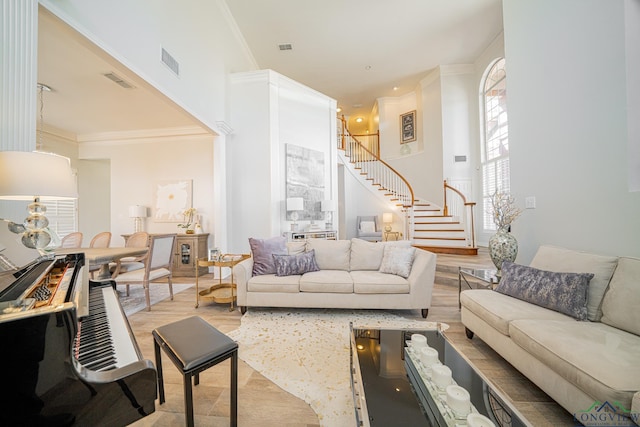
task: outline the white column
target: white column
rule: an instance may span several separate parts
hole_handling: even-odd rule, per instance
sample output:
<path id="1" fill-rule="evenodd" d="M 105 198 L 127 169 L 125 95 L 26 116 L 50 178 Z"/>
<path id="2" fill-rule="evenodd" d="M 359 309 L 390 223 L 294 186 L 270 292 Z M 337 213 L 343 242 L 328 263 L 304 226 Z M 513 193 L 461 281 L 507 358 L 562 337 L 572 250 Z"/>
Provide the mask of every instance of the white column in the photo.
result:
<path id="1" fill-rule="evenodd" d="M 0 151 L 33 151 L 36 147 L 36 118 L 37 72 L 38 0 L 0 0 Z"/>

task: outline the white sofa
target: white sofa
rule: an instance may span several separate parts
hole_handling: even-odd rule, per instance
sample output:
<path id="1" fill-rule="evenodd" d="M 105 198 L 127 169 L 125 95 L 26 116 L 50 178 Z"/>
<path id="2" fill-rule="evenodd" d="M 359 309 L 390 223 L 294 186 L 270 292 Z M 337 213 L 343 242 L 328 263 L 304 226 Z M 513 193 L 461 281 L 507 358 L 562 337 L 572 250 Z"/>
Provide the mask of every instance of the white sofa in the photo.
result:
<path id="1" fill-rule="evenodd" d="M 306 242 L 295 242 L 287 244 L 289 254 L 297 254 L 313 250 L 319 271 L 308 272 L 301 275 L 279 276 L 272 274 L 252 275 L 254 258 L 250 258 L 239 263 L 234 267 L 233 272 L 237 285 L 237 302 L 243 314 L 248 307 L 287 307 L 332 308 L 393 309 L 422 309 L 422 316 L 426 318 L 430 307 L 436 266 L 436 254 L 416 248 L 408 277 L 404 278 L 400 275 L 379 272 L 387 246 L 403 245 L 402 241 L 398 242 L 369 242 L 355 238 L 351 240 L 333 240 L 311 239 Z M 405 241 L 404 246 L 410 248 L 409 242 Z"/>
<path id="2" fill-rule="evenodd" d="M 529 266 L 539 270 L 568 273 L 591 273 L 595 276 L 586 283 L 587 319 L 582 322 L 566 314 L 493 290 L 468 290 L 461 293 L 461 318 L 470 339 L 475 334 L 585 425 L 633 425 L 632 420 L 639 424 L 640 409 L 640 259 L 624 257 L 607 257 L 548 246 L 541 246 Z M 501 282 L 526 281 L 517 275 L 504 273 Z M 602 405 L 611 407 L 616 413 L 607 412 Z M 528 276 L 530 284 L 537 276 Z"/>

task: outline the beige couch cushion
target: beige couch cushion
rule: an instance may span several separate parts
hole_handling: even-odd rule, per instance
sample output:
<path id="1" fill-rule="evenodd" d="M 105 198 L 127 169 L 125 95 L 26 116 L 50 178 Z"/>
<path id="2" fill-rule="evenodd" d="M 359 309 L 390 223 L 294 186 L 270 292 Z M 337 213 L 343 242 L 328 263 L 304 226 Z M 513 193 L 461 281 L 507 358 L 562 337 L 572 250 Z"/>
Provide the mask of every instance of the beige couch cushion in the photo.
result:
<path id="1" fill-rule="evenodd" d="M 349 271 L 350 267 L 350 254 L 351 240 L 335 240 L 313 239 L 309 239 L 307 243 L 307 250 L 315 249 L 315 256 L 317 264 L 321 270 L 338 270 Z"/>
<path id="2" fill-rule="evenodd" d="M 349 272 L 340 270 L 321 270 L 321 271 L 305 273 L 300 279 L 300 292 L 339 293 L 353 293 L 353 281 Z"/>
<path id="3" fill-rule="evenodd" d="M 640 389 L 640 337 L 598 322 L 578 322 L 527 320 L 514 320 L 510 326 L 510 335 L 516 343 L 568 381 L 574 384 L 596 400 L 613 402 L 618 401 L 626 408 L 630 408 L 634 392 Z"/>
<path id="4" fill-rule="evenodd" d="M 400 276 L 396 275 L 382 273 L 375 271 L 351 271 L 351 275 L 353 279 L 353 284 L 355 293 L 366 294 L 382 294 L 386 293 L 391 294 L 405 294 L 410 292 L 410 285 L 408 281 Z"/>
<path id="5" fill-rule="evenodd" d="M 640 259 L 627 257 L 623 257 L 618 260 L 618 265 L 612 278 L 609 285 L 609 289 L 605 295 L 603 300 L 602 307 L 603 315 L 601 321 L 606 324 L 635 334 L 640 336 Z"/>
<path id="6" fill-rule="evenodd" d="M 509 323 L 514 320 L 521 319 L 540 319 L 561 320 L 571 322 L 576 321 L 568 316 L 494 291 L 482 289 L 476 289 L 472 290 L 466 290 L 461 293 L 461 305 L 482 319 L 495 329 L 504 335 L 509 336 Z"/>
<path id="7" fill-rule="evenodd" d="M 602 315 L 601 306 L 603 296 L 616 267 L 618 257 L 603 256 L 551 246 L 543 245 L 538 250 L 533 260 L 531 261 L 530 266 L 539 269 L 557 272 L 574 273 L 593 273 L 594 275 L 589 284 L 587 309 L 588 315 L 588 319 L 594 321 L 599 321 Z"/>
<path id="8" fill-rule="evenodd" d="M 277 292 L 298 293 L 300 289 L 299 287 L 300 275 L 284 276 L 277 276 L 274 274 L 270 274 L 266 275 L 260 275 L 251 277 L 247 284 L 247 292 Z"/>
<path id="9" fill-rule="evenodd" d="M 383 256 L 385 246 L 383 244 L 375 242 L 371 242 L 356 238 L 351 239 L 350 271 L 369 270 L 377 271 L 380 267 Z"/>
<path id="10" fill-rule="evenodd" d="M 287 242 L 286 246 L 289 255 L 294 255 L 303 253 L 306 249 L 306 241 L 290 241 L 292 242 Z"/>

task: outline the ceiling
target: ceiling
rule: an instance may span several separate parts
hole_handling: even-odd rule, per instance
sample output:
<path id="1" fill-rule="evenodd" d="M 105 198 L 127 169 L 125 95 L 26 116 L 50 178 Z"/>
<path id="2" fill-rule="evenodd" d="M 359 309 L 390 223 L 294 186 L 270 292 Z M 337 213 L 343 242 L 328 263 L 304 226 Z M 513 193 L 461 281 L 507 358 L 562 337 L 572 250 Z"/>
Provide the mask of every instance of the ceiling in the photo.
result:
<path id="1" fill-rule="evenodd" d="M 225 0 L 260 69 L 271 69 L 336 99 L 344 114 L 352 117 L 369 115 L 376 98 L 402 95 L 414 90 L 419 81 L 440 64 L 472 64 L 502 30 L 502 0 L 397 0 L 392 3 L 382 0 L 325 0 L 314 2 L 295 0 Z M 120 132 L 200 125 L 194 118 L 108 55 L 69 28 L 45 10 L 41 8 L 39 29 L 38 81 L 52 87 L 52 92 L 43 92 L 43 117 L 45 124 L 80 136 L 110 132 Z M 112 71 L 136 88 L 125 89 L 103 76 Z M 279 50 L 279 44 L 291 44 L 292 50 Z"/>

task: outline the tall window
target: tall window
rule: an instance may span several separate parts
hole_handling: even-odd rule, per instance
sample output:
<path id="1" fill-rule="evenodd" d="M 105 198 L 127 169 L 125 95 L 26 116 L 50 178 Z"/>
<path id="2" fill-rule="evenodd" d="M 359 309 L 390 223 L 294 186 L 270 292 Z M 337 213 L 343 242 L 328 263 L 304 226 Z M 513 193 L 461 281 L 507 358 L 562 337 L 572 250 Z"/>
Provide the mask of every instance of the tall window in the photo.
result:
<path id="1" fill-rule="evenodd" d="M 508 141 L 508 130 L 506 78 L 505 60 L 502 58 L 494 63 L 489 70 L 484 81 L 482 93 L 482 100 L 484 132 L 482 144 L 482 170 L 483 192 L 483 230 L 496 230 L 492 217 L 491 197 L 496 191 L 505 192 L 510 192 L 509 146 Z"/>

